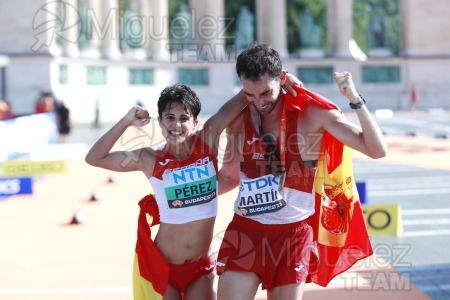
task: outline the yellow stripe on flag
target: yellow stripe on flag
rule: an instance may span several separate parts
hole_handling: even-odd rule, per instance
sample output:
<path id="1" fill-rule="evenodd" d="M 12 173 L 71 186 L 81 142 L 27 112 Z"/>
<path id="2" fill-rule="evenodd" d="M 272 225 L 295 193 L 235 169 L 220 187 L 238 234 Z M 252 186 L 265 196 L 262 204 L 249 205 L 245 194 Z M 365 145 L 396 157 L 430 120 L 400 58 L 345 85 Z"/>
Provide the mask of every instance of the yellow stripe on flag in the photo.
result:
<path id="1" fill-rule="evenodd" d="M 138 258 L 138 254 L 136 252 L 134 257 L 133 278 L 133 286 L 134 300 L 163 300 L 163 295 L 157 293 L 154 289 L 152 284 L 147 280 L 141 276 L 139 268 Z"/>

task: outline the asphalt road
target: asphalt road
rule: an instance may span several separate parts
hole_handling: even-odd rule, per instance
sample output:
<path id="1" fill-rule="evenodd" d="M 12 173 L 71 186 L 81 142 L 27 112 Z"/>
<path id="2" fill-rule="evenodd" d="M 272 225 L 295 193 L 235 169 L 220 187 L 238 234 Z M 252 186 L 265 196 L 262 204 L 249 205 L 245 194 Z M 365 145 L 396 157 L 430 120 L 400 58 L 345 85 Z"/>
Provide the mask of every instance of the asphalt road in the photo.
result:
<path id="1" fill-rule="evenodd" d="M 379 118 L 378 122 L 390 143 L 391 159 L 376 161 L 363 159 L 354 161 L 355 178 L 360 181 L 365 181 L 367 188 L 367 199 L 369 204 L 400 204 L 401 212 L 403 227 L 403 235 L 399 237 L 393 236 L 372 237 L 375 251 L 388 257 L 392 267 L 414 282 L 421 290 L 425 292 L 433 299 L 450 299 L 450 223 L 450 141 L 450 113 L 439 110 L 424 112 L 408 112 L 396 113 L 390 118 Z"/>
<path id="2" fill-rule="evenodd" d="M 386 136 L 389 147 L 388 157 L 378 160 L 370 160 L 357 153 L 354 154 L 354 168 L 356 181 L 365 181 L 367 188 L 367 203 L 372 204 L 400 204 L 404 232 L 402 236 L 385 236 L 371 237 L 376 255 L 386 258 L 390 266 L 412 282 L 433 299 L 450 299 L 450 244 L 449 240 L 450 230 L 450 203 L 448 199 L 450 195 L 450 112 L 435 110 L 426 112 L 395 112 L 389 117 L 390 111 L 379 111 L 377 120 Z M 70 146 L 61 148 L 55 147 L 53 154 L 82 158 L 85 152 L 112 124 L 103 124 L 98 128 L 93 128 L 88 124 L 76 124 L 69 138 Z M 142 139 L 121 139 L 122 146 L 134 146 L 147 139 L 151 132 L 159 132 L 158 125 L 154 124 L 145 131 L 133 131 Z M 74 181 L 72 185 L 87 188 L 93 180 L 88 178 L 74 177 L 79 183 Z M 78 230 L 93 230 L 88 224 Z M 355 115 L 347 114 L 349 119 L 355 120 Z M 11 241 L 18 241 L 19 237 L 12 237 Z M 35 217 L 29 212 L 28 220 Z M 39 205 L 33 201 L 30 201 L 30 205 Z M 152 140 L 155 144 L 161 140 Z M 65 179 L 61 184 L 68 184 Z M 112 196 L 118 193 L 113 191 Z M 100 264 L 97 259 L 95 264 Z M 121 254 L 114 257 L 124 256 Z"/>
<path id="3" fill-rule="evenodd" d="M 381 111 L 373 112 L 377 117 L 377 121 L 389 142 L 391 152 L 385 160 L 369 160 L 356 155 L 354 163 L 355 178 L 359 181 L 365 181 L 367 188 L 367 199 L 369 204 L 400 204 L 404 234 L 399 237 L 393 236 L 373 237 L 374 251 L 388 258 L 392 267 L 410 279 L 433 299 L 450 299 L 450 240 L 450 204 L 448 200 L 450 195 L 450 112 L 437 109 L 426 111 L 403 112 Z M 71 138 L 74 142 L 81 141 L 91 145 L 100 134 L 109 128 L 109 124 L 93 130 L 89 125 L 80 126 Z M 345 114 L 350 120 L 357 122 L 356 116 L 350 112 Z"/>

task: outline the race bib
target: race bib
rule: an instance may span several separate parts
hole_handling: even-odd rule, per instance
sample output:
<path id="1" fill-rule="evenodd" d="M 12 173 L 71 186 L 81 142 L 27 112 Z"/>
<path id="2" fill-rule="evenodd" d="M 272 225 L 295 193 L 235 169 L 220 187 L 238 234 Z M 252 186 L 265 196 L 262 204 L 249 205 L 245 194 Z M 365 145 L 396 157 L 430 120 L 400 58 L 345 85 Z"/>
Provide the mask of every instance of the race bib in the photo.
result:
<path id="1" fill-rule="evenodd" d="M 237 207 L 242 214 L 242 215 L 247 216 L 274 212 L 279 210 L 286 206 L 286 203 L 279 192 L 279 185 L 280 183 L 278 178 L 270 174 L 265 176 L 247 180 L 241 180 L 239 196 L 239 203 Z"/>
<path id="2" fill-rule="evenodd" d="M 174 171 L 163 175 L 163 185 L 169 208 L 180 208 L 203 204 L 212 201 L 217 195 L 216 181 L 217 182 L 215 169 L 213 163 L 211 162 L 204 165 L 191 167 Z"/>

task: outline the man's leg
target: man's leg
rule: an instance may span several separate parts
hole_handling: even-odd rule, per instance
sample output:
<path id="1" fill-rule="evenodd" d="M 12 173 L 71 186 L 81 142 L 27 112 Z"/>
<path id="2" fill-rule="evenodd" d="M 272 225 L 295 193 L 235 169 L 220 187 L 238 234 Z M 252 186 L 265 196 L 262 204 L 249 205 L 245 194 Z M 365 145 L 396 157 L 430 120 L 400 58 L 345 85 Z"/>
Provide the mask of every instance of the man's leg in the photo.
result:
<path id="1" fill-rule="evenodd" d="M 244 272 L 226 271 L 219 277 L 218 288 L 218 300 L 251 300 L 255 297 L 258 287 L 260 283 L 260 278 L 256 274 L 249 272 Z"/>
<path id="2" fill-rule="evenodd" d="M 305 282 L 301 282 L 294 284 L 290 284 L 278 287 L 273 288 L 270 292 L 268 290 L 268 300 L 300 300 L 302 299 L 303 291 L 304 293 Z"/>

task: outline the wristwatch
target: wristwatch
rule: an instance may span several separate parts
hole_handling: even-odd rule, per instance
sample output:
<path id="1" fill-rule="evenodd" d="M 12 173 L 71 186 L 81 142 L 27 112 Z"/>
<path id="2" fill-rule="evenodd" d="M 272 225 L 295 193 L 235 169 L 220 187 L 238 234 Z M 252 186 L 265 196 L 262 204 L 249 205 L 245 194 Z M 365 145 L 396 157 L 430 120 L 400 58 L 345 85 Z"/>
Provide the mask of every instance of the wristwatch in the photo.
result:
<path id="1" fill-rule="evenodd" d="M 361 100 L 360 101 L 356 103 L 351 103 L 350 101 L 349 105 L 351 108 L 352 109 L 360 109 L 366 102 L 364 98 L 360 95 L 359 96 Z"/>

